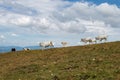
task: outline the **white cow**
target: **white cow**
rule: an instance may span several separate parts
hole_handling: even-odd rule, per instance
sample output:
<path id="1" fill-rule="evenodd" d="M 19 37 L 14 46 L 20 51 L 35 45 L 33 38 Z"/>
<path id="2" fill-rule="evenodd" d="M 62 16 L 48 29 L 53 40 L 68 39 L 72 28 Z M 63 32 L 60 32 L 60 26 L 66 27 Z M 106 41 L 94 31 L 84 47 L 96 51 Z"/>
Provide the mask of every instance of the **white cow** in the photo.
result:
<path id="1" fill-rule="evenodd" d="M 26 51 L 30 50 L 30 48 L 23 48 L 24 51 Z"/>
<path id="2" fill-rule="evenodd" d="M 95 38 L 95 39 L 100 41 L 104 40 L 107 41 L 107 37 L 109 36 L 105 35 L 100 35 L 96 37 Z"/>
<path id="3" fill-rule="evenodd" d="M 66 42 L 61 42 L 62 46 L 65 47 L 66 47 L 68 43 Z"/>
<path id="4" fill-rule="evenodd" d="M 87 43 L 92 44 L 93 42 L 96 43 L 96 39 L 88 38 L 82 38 L 81 41 L 82 42 L 86 43 L 87 45 Z"/>
<path id="5" fill-rule="evenodd" d="M 39 43 L 40 46 L 44 48 L 49 47 L 54 47 L 53 43 L 51 42 L 53 41 L 48 41 L 50 42 L 43 42 Z"/>
<path id="6" fill-rule="evenodd" d="M 92 42 L 90 38 L 81 38 L 81 42 L 83 42 L 87 44 L 88 42 L 90 44 Z"/>

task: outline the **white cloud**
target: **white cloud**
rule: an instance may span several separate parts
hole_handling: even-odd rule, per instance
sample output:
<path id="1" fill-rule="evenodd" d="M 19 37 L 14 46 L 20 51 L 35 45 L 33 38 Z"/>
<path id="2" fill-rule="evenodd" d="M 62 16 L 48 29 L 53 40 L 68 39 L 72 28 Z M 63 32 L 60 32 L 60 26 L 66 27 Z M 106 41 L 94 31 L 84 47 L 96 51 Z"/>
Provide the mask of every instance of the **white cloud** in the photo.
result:
<path id="1" fill-rule="evenodd" d="M 19 16 L 21 17 L 14 18 L 8 21 L 11 23 L 19 26 L 27 26 L 31 24 L 31 20 L 30 17 L 24 16 Z"/>
<path id="2" fill-rule="evenodd" d="M 60 34 L 62 35 L 65 33 L 69 35 L 70 36 L 69 34 L 74 34 L 74 33 L 78 35 L 83 34 L 87 35 L 92 34 L 98 35 L 99 34 L 115 34 L 113 35 L 119 34 L 120 26 L 119 27 L 120 15 L 120 8 L 115 5 L 113 5 L 106 3 L 102 3 L 99 5 L 93 4 L 86 2 L 71 2 L 63 0 L 31 0 L 27 1 L 23 0 L 11 0 L 9 1 L 5 0 L 1 0 L 0 3 L 0 18 L 1 16 L 0 23 L 2 25 L 6 25 L 4 26 L 10 27 L 11 32 L 17 33 L 15 34 L 12 34 L 12 36 L 17 36 L 16 34 L 18 33 L 27 34 L 34 34 L 32 33 L 40 34 L 40 33 L 52 35 Z"/>
<path id="3" fill-rule="evenodd" d="M 66 2 L 68 1 L 63 1 L 59 0 L 55 1 L 56 3 L 57 4 L 53 4 L 53 1 L 51 0 L 42 1 L 36 0 L 34 1 L 30 0 L 29 2 L 23 1 L 15 1 L 11 0 L 12 2 L 10 3 L 9 1 L 9 3 L 5 1 L 4 3 L 8 4 L 8 6 L 11 6 L 13 8 L 18 8 L 23 11 L 26 7 L 28 8 L 31 7 L 37 10 L 39 11 L 37 12 L 43 12 L 38 15 L 34 16 L 24 15 L 20 13 L 17 13 L 13 11 L 11 14 L 9 9 L 7 10 L 3 8 L 2 10 L 6 11 L 2 13 L 8 12 L 4 15 L 6 15 L 5 19 L 2 14 L 2 20 L 0 20 L 0 23 L 4 23 L 6 22 L 12 24 L 14 24 L 18 26 L 27 26 L 34 28 L 39 28 L 37 29 L 41 31 L 42 31 L 42 28 L 45 32 L 45 28 L 47 30 L 54 26 L 54 29 L 56 26 L 56 29 L 62 29 L 62 30 L 75 33 L 75 32 L 78 33 L 85 30 L 88 23 L 84 24 L 84 26 L 82 22 L 76 21 L 76 18 L 81 20 L 85 22 L 90 22 L 90 17 L 92 17 L 94 21 L 99 21 L 104 22 L 101 24 L 105 26 L 104 27 L 107 25 L 110 25 L 112 27 L 120 26 L 118 26 L 120 20 L 118 16 L 120 16 L 120 9 L 115 5 L 110 5 L 107 3 L 99 4 L 101 5 L 90 4 L 86 2 L 85 3 L 79 2 L 73 3 L 73 4 Z M 17 4 L 21 5 L 20 7 L 15 5 Z M 65 6 L 65 5 L 70 5 L 66 7 Z M 23 4 L 23 5 L 20 4 L 24 3 Z M 61 7 L 62 9 L 62 10 L 60 9 Z M 51 5 L 52 3 L 53 5 Z M 26 6 L 27 4 L 28 6 Z M 28 10 L 27 12 L 29 12 Z M 100 27 L 99 29 L 101 29 Z M 34 5 L 31 5 L 32 4 Z M 23 6 L 25 7 L 22 7 Z M 42 11 L 43 10 L 45 11 Z M 116 26 L 115 25 L 116 23 Z M 101 25 L 100 26 L 101 28 Z"/>
<path id="4" fill-rule="evenodd" d="M 105 3 L 101 4 L 95 8 L 100 12 L 100 13 L 106 16 L 119 16 L 120 14 L 120 9 L 115 5 L 109 5 L 108 3 Z"/>
<path id="5" fill-rule="evenodd" d="M 18 35 L 14 33 L 12 33 L 11 36 L 17 37 Z"/>
<path id="6" fill-rule="evenodd" d="M 25 15 L 30 15 L 30 16 L 38 14 L 37 13 L 37 11 L 32 8 L 25 6 L 21 4 L 19 4 L 15 1 L 17 0 L 8 0 L 10 1 L 5 0 L 1 0 L 0 3 L 1 7 L 0 8 L 8 11 L 12 13 L 16 13 L 20 14 L 18 13 Z"/>

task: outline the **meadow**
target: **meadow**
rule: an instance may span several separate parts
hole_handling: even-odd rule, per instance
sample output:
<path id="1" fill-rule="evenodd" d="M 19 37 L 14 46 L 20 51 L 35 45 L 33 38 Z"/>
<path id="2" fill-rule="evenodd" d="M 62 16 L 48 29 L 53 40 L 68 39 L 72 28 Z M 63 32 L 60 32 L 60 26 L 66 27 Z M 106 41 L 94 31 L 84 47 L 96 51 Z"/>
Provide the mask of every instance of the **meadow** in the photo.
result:
<path id="1" fill-rule="evenodd" d="M 38 50 L 22 51 L 10 52 L 2 54 L 0 54 L 0 80 L 120 80 L 120 41 L 116 41 L 118 42 L 110 42 L 106 43 L 96 44 L 81 46 L 76 46 L 59 48 L 55 48 L 43 50 Z"/>

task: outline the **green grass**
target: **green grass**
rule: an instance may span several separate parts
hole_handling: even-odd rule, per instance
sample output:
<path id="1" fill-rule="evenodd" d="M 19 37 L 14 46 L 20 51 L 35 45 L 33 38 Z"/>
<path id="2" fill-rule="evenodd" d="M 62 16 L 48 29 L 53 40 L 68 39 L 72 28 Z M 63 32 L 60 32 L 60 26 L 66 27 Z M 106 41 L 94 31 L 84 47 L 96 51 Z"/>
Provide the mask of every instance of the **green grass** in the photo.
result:
<path id="1" fill-rule="evenodd" d="M 101 44 L 88 45 L 84 46 L 78 46 L 62 48 L 49 49 L 45 50 L 37 50 L 23 51 L 4 53 L 6 54 L 0 54 L 0 80 L 120 80 L 120 43 L 119 41 L 117 42 L 113 42 Z"/>

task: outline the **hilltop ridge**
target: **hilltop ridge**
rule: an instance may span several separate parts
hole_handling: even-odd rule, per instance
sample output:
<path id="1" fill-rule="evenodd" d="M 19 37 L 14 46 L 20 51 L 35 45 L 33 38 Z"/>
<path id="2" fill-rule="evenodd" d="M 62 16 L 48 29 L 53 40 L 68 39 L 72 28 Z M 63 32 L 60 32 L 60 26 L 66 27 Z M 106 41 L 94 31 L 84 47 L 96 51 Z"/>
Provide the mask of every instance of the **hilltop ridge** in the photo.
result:
<path id="1" fill-rule="evenodd" d="M 2 80 L 45 80 L 119 80 L 120 78 L 120 41 L 116 41 L 118 42 L 113 42 L 98 44 L 89 45 L 81 46 L 75 46 L 69 47 L 57 48 L 42 50 L 35 50 L 25 51 L 9 52 L 4 54 L 0 54 L 0 78 Z"/>

